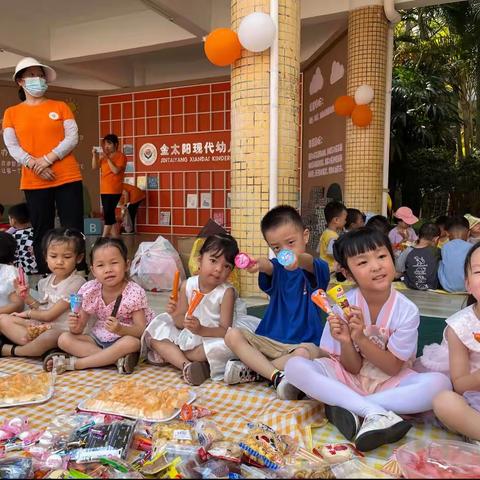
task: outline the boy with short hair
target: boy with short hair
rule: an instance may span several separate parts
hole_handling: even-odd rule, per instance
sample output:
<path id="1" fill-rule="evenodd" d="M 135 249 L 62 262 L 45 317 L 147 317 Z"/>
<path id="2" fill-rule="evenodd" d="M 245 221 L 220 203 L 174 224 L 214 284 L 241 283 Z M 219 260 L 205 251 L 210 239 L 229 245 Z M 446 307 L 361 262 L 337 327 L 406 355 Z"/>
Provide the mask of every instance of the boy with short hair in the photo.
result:
<path id="1" fill-rule="evenodd" d="M 320 318 L 320 310 L 310 299 L 311 293 L 318 288 L 326 289 L 329 281 L 329 272 L 327 263 L 306 253 L 306 248 L 309 238 L 309 231 L 305 227 L 299 214 L 292 206 L 282 205 L 272 209 L 262 218 L 261 227 L 264 238 L 275 254 L 284 249 L 292 250 L 295 260 L 292 265 L 283 267 L 276 258 L 270 259 L 265 257 L 253 259 L 257 262 L 246 270 L 252 273 L 259 272 L 259 287 L 271 297 L 264 316 L 254 334 L 245 329 L 231 328 L 226 333 L 225 342 L 241 361 L 232 360 L 227 363 L 224 380 L 228 384 L 242 383 L 255 380 L 255 372 L 269 380 L 277 392 L 278 397 L 284 399 L 296 399 L 302 393 L 285 381 L 283 371 L 286 361 L 293 356 L 303 356 L 307 358 L 314 358 L 319 355 L 318 346 L 323 328 Z"/>
<path id="2" fill-rule="evenodd" d="M 332 201 L 325 206 L 324 213 L 327 227 L 322 234 L 319 243 L 319 254 L 320 258 L 327 262 L 329 267 L 329 271 L 333 273 L 334 269 L 333 244 L 337 240 L 345 225 L 347 217 L 347 208 L 340 202 L 336 201 Z"/>
<path id="3" fill-rule="evenodd" d="M 396 270 L 405 274 L 403 280 L 407 287 L 420 290 L 434 289 L 438 289 L 438 265 L 440 258 L 440 250 L 436 247 L 440 234 L 440 230 L 438 226 L 433 223 L 424 223 L 419 231 L 419 238 L 415 245 L 404 250 L 396 262 Z"/>
<path id="4" fill-rule="evenodd" d="M 469 222 L 463 217 L 452 217 L 447 225 L 447 229 L 449 236 L 449 242 L 444 245 L 441 250 L 441 260 L 439 266 L 438 275 L 440 283 L 443 289 L 450 292 L 465 292 L 465 286 L 464 265 L 466 256 L 472 245 L 467 241 L 469 229 Z"/>
<path id="5" fill-rule="evenodd" d="M 30 222 L 30 217 L 28 207 L 26 203 L 21 203 L 11 207 L 8 212 L 9 221 L 13 231 L 11 234 L 15 239 L 17 243 L 17 247 L 14 264 L 17 268 L 21 266 L 28 275 L 37 273 L 37 265 L 33 250 L 33 229 Z"/>

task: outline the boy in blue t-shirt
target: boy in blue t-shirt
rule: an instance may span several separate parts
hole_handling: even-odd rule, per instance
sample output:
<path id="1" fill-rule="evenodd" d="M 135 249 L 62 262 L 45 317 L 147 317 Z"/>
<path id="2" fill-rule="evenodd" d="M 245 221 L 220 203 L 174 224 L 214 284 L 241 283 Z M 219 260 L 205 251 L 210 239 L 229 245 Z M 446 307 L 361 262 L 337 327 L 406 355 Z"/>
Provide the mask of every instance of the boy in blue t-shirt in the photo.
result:
<path id="1" fill-rule="evenodd" d="M 260 376 L 270 380 L 280 399 L 297 399 L 301 393 L 284 379 L 283 369 L 287 360 L 293 356 L 301 356 L 312 359 L 319 356 L 319 344 L 323 328 L 318 307 L 310 299 L 311 293 L 318 288 L 326 289 L 329 281 L 329 269 L 326 261 L 314 258 L 305 251 L 309 238 L 309 231 L 305 228 L 298 212 L 292 206 L 282 205 L 274 208 L 265 215 L 261 222 L 261 230 L 266 241 L 276 255 L 283 249 L 291 250 L 296 255 L 296 262 L 289 267 L 282 267 L 277 259 L 255 258 L 256 264 L 246 270 L 252 273 L 259 272 L 259 287 L 271 297 L 264 317 L 254 333 L 245 329 L 231 328 L 226 333 L 225 342 L 241 361 L 232 360 L 227 363 L 224 380 L 228 385 L 257 380 Z"/>

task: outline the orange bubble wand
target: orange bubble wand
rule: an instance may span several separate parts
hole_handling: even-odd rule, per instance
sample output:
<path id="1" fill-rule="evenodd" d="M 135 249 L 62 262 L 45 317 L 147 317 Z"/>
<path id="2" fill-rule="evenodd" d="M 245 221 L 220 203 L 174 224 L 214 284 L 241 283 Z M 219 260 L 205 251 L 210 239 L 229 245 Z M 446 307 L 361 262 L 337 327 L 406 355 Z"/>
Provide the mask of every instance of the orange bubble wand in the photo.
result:
<path id="1" fill-rule="evenodd" d="M 334 312 L 333 311 L 328 301 L 327 296 L 325 291 L 321 289 L 316 289 L 311 295 L 311 300 L 328 315 L 332 314 Z"/>
<path id="2" fill-rule="evenodd" d="M 205 294 L 197 290 L 193 290 L 193 296 L 189 305 L 188 309 L 186 313 L 186 316 L 192 316 L 195 310 L 202 300 L 205 295 Z"/>
<path id="3" fill-rule="evenodd" d="M 179 289 L 180 277 L 180 272 L 178 269 L 175 273 L 173 281 L 172 293 L 170 297 L 171 300 L 176 301 L 178 300 Z"/>

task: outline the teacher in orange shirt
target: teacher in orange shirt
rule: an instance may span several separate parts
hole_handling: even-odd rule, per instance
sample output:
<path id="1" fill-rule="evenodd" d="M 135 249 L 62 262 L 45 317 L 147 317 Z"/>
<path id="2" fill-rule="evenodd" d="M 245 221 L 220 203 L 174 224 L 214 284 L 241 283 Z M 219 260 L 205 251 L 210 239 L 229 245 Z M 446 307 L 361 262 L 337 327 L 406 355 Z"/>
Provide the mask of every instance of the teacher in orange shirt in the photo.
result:
<path id="1" fill-rule="evenodd" d="M 123 233 L 134 234 L 136 225 L 135 223 L 137 211 L 141 203 L 146 197 L 146 193 L 141 189 L 135 186 L 128 183 L 123 183 L 122 203 L 128 210 L 131 219 L 132 225 L 132 231 Z"/>
<path id="2" fill-rule="evenodd" d="M 83 232 L 83 197 L 82 178 L 79 166 L 72 152 L 78 142 L 78 128 L 72 112 L 65 102 L 48 99 L 45 95 L 49 83 L 55 80 L 56 76 L 55 70 L 31 57 L 25 57 L 17 63 L 13 79 L 20 86 L 19 97 L 22 102 L 6 109 L 3 119 L 3 138 L 10 155 L 22 166 L 20 188 L 24 193 L 29 210 L 33 229 L 33 247 L 40 274 L 49 272 L 42 250 L 42 240 L 47 231 L 54 228 L 56 210 L 62 227 L 73 227 Z"/>
<path id="3" fill-rule="evenodd" d="M 127 161 L 126 157 L 122 152 L 118 150 L 119 144 L 118 137 L 114 134 L 108 134 L 103 138 L 101 147 L 103 152 L 98 152 L 95 146 L 92 150 L 92 169 L 100 169 L 100 190 L 104 219 L 104 227 L 102 236 L 107 237 L 118 237 L 120 232 L 116 229 L 116 220 L 115 211 L 123 190 L 123 185 L 124 173 Z"/>

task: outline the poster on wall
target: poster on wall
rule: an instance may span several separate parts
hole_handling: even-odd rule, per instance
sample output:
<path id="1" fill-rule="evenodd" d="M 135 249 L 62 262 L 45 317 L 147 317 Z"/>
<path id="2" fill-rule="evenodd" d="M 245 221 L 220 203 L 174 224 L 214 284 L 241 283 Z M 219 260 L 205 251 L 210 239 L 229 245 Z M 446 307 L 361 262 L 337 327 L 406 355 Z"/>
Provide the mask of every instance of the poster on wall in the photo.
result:
<path id="1" fill-rule="evenodd" d="M 347 31 L 321 52 L 318 56 L 303 72 L 302 179 L 302 216 L 311 233 L 309 247 L 313 251 L 317 249 L 319 237 L 324 228 L 323 206 L 331 199 L 342 201 L 344 197 L 344 168 L 346 133 L 346 119 L 334 113 L 334 103 L 337 97 L 346 94 L 347 84 Z"/>

